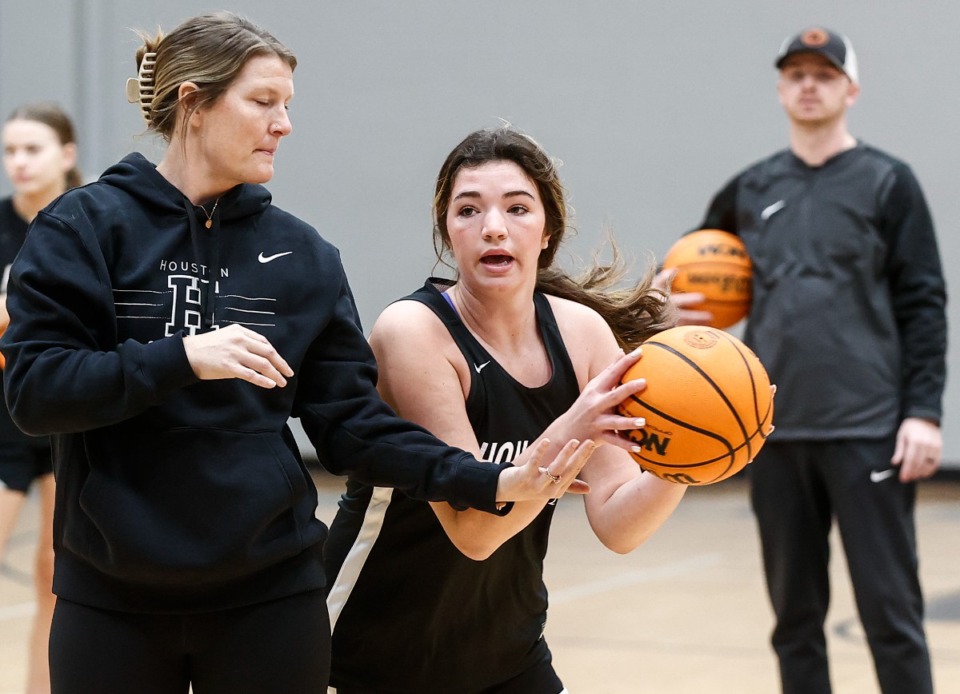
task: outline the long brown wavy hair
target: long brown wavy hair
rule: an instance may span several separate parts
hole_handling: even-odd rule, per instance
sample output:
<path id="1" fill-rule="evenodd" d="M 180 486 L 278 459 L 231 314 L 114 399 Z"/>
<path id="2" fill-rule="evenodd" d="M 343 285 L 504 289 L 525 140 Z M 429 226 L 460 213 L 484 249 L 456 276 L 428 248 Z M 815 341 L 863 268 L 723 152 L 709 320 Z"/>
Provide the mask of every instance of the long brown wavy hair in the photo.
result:
<path id="1" fill-rule="evenodd" d="M 626 281 L 628 266 L 613 236 L 607 236 L 612 255 L 610 262 L 601 262 L 599 252 L 595 253 L 589 267 L 577 276 L 570 276 L 555 264 L 556 254 L 569 227 L 565 191 L 559 178 L 556 164 L 535 140 L 510 126 L 472 132 L 452 150 L 443 164 L 437 178 L 433 207 L 434 228 L 433 233 L 434 248 L 438 262 L 456 270 L 450 258 L 450 241 L 446 221 L 453 184 L 460 170 L 498 161 L 509 161 L 518 165 L 537 186 L 546 214 L 544 233 L 549 236 L 549 243 L 539 256 L 536 289 L 544 293 L 571 300 L 596 310 L 606 320 L 624 351 L 629 351 L 651 335 L 672 326 L 675 321 L 675 312 L 665 294 L 652 286 L 656 266 L 650 262 L 641 280 L 632 284 Z"/>

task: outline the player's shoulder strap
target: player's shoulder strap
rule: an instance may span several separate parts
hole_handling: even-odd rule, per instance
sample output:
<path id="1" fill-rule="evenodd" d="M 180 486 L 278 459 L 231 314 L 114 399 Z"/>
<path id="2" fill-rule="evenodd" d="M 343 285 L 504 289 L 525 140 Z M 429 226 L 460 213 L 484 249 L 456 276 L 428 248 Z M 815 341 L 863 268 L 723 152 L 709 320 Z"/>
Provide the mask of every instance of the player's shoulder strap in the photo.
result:
<path id="1" fill-rule="evenodd" d="M 425 305 L 440 319 L 463 354 L 469 359 L 484 361 L 492 359 L 487 351 L 467 328 L 461 319 L 446 291 L 456 283 L 452 280 L 431 277 L 426 280 L 424 285 L 400 300 L 407 300 L 416 301 Z"/>

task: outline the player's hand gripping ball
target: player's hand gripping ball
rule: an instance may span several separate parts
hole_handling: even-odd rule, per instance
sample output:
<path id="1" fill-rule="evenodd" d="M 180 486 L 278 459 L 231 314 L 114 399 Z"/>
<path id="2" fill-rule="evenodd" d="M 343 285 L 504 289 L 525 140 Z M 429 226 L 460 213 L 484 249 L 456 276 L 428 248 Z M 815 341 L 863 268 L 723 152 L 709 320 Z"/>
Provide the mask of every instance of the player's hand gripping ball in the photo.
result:
<path id="1" fill-rule="evenodd" d="M 706 299 L 702 303 L 690 306 L 691 309 L 710 311 L 713 315 L 711 326 L 721 328 L 732 326 L 748 315 L 752 298 L 752 264 L 745 246 L 739 237 L 726 231 L 714 229 L 702 229 L 685 235 L 678 239 L 668 251 L 663 260 L 663 269 L 677 269 L 671 287 L 673 292 L 701 292 Z"/>
<path id="2" fill-rule="evenodd" d="M 773 428 L 773 393 L 767 372 L 755 354 L 737 338 L 725 331 L 707 326 L 678 326 L 654 335 L 642 344 L 642 358 L 625 373 L 624 380 L 646 378 L 646 388 L 620 404 L 621 415 L 646 419 L 644 428 L 624 432 L 640 450 L 631 454 L 642 469 L 665 480 L 687 485 L 706 485 L 721 481 L 737 473 L 753 460 Z"/>

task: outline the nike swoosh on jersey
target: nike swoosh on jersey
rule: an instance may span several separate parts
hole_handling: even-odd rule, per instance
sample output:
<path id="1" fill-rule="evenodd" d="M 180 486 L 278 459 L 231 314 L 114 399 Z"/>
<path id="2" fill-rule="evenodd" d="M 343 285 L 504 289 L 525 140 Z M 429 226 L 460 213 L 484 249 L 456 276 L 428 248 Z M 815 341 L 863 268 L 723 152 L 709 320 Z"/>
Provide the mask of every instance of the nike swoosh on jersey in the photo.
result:
<path id="1" fill-rule="evenodd" d="M 294 253 L 291 251 L 286 252 L 282 252 L 267 256 L 266 257 L 262 251 L 258 256 L 258 261 L 263 264 L 268 263 L 276 259 Z"/>
<path id="2" fill-rule="evenodd" d="M 782 199 L 764 208 L 761 212 L 760 217 L 764 222 L 777 212 L 784 208 L 786 204 L 786 201 Z"/>
<path id="3" fill-rule="evenodd" d="M 887 469 L 879 471 L 870 471 L 870 481 L 874 483 L 880 482 L 896 474 L 896 470 L 892 468 Z"/>
<path id="4" fill-rule="evenodd" d="M 478 374 L 488 365 L 490 364 L 490 361 L 489 361 L 482 364 L 474 364 L 475 369 Z"/>

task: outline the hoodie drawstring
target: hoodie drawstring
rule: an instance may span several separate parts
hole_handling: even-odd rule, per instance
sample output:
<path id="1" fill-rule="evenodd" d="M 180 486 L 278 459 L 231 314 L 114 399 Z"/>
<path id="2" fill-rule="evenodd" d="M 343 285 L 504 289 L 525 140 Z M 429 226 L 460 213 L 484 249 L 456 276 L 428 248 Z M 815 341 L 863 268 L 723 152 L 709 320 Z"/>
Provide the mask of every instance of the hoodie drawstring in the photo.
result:
<path id="1" fill-rule="evenodd" d="M 215 215 L 216 209 L 219 202 L 219 197 L 209 215 L 202 206 L 193 205 L 188 199 L 187 204 L 194 208 L 199 207 L 203 212 L 206 218 L 203 225 L 206 229 L 201 229 L 196 209 L 188 213 L 191 241 L 195 261 L 201 266 L 207 266 L 207 281 L 200 294 L 202 323 L 202 331 L 209 331 L 214 326 L 217 289 L 217 284 L 220 272 L 219 223 L 219 217 Z"/>

